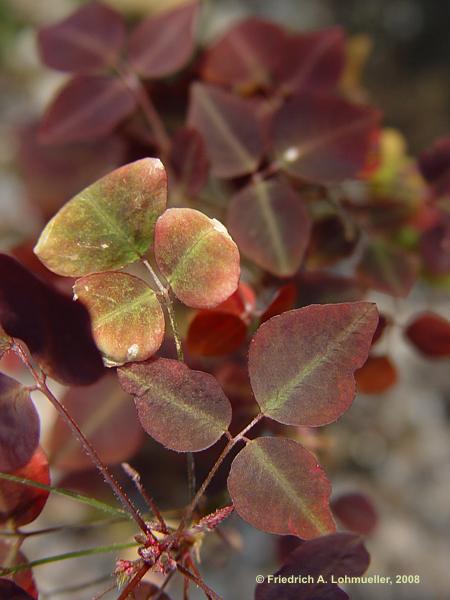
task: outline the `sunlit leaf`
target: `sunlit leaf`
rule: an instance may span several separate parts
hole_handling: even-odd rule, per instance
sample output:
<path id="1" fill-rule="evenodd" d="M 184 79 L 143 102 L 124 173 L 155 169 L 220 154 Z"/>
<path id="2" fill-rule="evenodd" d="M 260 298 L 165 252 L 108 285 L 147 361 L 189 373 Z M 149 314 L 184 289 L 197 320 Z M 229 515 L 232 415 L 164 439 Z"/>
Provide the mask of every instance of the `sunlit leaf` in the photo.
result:
<path id="1" fill-rule="evenodd" d="M 378 515 L 371 501 L 366 495 L 359 493 L 347 493 L 339 496 L 331 502 L 331 506 L 333 513 L 346 529 L 362 535 L 370 535 L 376 527 L 378 522 Z"/>
<path id="2" fill-rule="evenodd" d="M 94 385 L 87 387 L 71 387 L 62 399 L 62 403 L 81 428 L 86 437 L 90 440 L 103 462 L 111 465 L 118 464 L 131 458 L 139 448 L 142 442 L 143 432 L 137 417 L 134 405 L 127 394 L 118 385 L 116 377 L 107 375 Z M 50 461 L 53 466 L 66 470 L 74 471 L 92 468 L 92 463 L 81 447 L 79 443 L 62 419 L 58 418 L 53 427 L 47 441 L 47 445 Z"/>
<path id="3" fill-rule="evenodd" d="M 0 488 L 0 523 L 12 522 L 17 527 L 30 523 L 40 514 L 48 498 L 49 491 L 10 481 L 2 481 Z M 40 484 L 50 485 L 50 476 L 47 458 L 40 447 L 34 453 L 30 461 L 24 466 L 14 471 L 12 475 L 32 480 Z"/>
<path id="4" fill-rule="evenodd" d="M 39 416 L 29 394 L 29 390 L 18 382 L 0 373 L 0 471 L 14 471 L 28 463 L 39 444 L 40 426 Z"/>
<path id="5" fill-rule="evenodd" d="M 324 425 L 334 421 L 349 408 L 355 395 L 354 371 L 363 365 L 367 358 L 371 342 L 378 320 L 378 314 L 374 303 L 361 303 L 314 305 L 289 311 L 266 322 L 258 330 L 250 345 L 249 360 L 249 373 L 255 397 L 264 414 L 284 424 L 315 426 Z"/>
<path id="6" fill-rule="evenodd" d="M 47 225 L 41 235 L 35 250 L 41 261 L 51 270 L 61 275 L 74 277 L 118 268 L 139 260 L 152 244 L 156 219 L 165 209 L 167 198 L 167 188 L 166 175 L 163 165 L 158 159 L 145 158 L 116 169 L 81 192 L 65 205 Z"/>
<path id="7" fill-rule="evenodd" d="M 135 363 L 119 368 L 119 379 L 123 389 L 134 396 L 140 420 L 146 432 L 168 448 L 181 452 L 202 450 L 214 444 L 226 431 L 231 421 L 231 405 L 215 378 L 207 373 L 191 370 L 183 363 L 173 360 L 163 358 L 142 363 Z"/>
<path id="8" fill-rule="evenodd" d="M 126 29 L 121 15 L 106 5 L 99 2 L 92 2 L 81 7 L 67 18 L 55 24 L 42 28 L 38 34 L 38 47 L 41 59 L 47 66 L 61 71 L 78 72 L 92 72 L 110 67 L 115 64 L 125 41 Z"/>
<path id="9" fill-rule="evenodd" d="M 177 132 L 172 141 L 170 160 L 176 179 L 177 188 L 178 193 L 185 194 L 189 197 L 195 197 L 205 184 L 207 180 L 209 169 L 209 164 L 207 158 L 205 145 L 202 137 L 194 128 L 184 127 Z"/>
<path id="10" fill-rule="evenodd" d="M 446 357 L 450 356 L 450 321 L 435 313 L 431 312 L 424 312 L 416 316 L 408 326 L 405 331 L 405 335 L 418 351 L 427 357 L 434 358 Z"/>
<path id="11" fill-rule="evenodd" d="M 128 86 L 119 77 L 107 76 L 101 76 L 79 75 L 69 80 L 59 92 L 47 109 L 41 122 L 39 133 L 40 140 L 45 143 L 52 144 L 61 144 L 93 140 L 110 134 L 116 126 L 135 110 L 136 101 Z"/>
<path id="12" fill-rule="evenodd" d="M 260 318 L 260 322 L 261 324 L 273 317 L 283 313 L 294 308 L 297 295 L 297 290 L 294 284 L 289 283 L 278 289 L 274 295 L 270 303 L 266 308 Z"/>
<path id="13" fill-rule="evenodd" d="M 175 9 L 152 16 L 141 22 L 132 33 L 129 42 L 129 61 L 131 66 L 139 75 L 149 78 L 158 78 L 172 74 L 184 66 L 192 55 L 195 45 L 195 31 L 199 8 L 199 2 L 195 1 L 186 3 Z"/>
<path id="14" fill-rule="evenodd" d="M 164 337 L 164 316 L 161 306 L 155 293 L 146 282 L 141 279 L 125 273 L 115 271 L 103 273 L 95 273 L 77 280 L 74 286 L 74 295 L 88 310 L 91 317 L 94 340 L 102 353 L 107 366 L 113 366 L 127 362 L 145 360 L 154 354 L 160 347 Z"/>
<path id="15" fill-rule="evenodd" d="M 288 100 L 274 116 L 272 124 L 272 136 L 276 156 L 285 171 L 291 175 L 311 182 L 324 183 L 336 182 L 355 177 L 363 166 L 370 146 L 371 136 L 378 122 L 378 112 L 371 108 L 351 104 L 334 96 L 305 92 Z"/>
<path id="16" fill-rule="evenodd" d="M 244 321 L 239 317 L 233 314 L 216 311 L 200 311 L 190 323 L 186 340 L 187 348 L 191 354 L 201 356 L 214 356 L 223 355 L 237 350 L 245 340 L 247 331 L 247 327 Z"/>
<path id="17" fill-rule="evenodd" d="M 227 299 L 237 289 L 240 271 L 239 253 L 236 245 L 223 225 L 215 219 L 210 219 L 199 211 L 186 208 L 167 209 L 157 222 L 155 233 L 155 256 L 159 268 L 168 281 L 176 296 L 184 303 L 194 308 L 212 308 Z"/>
<path id="18" fill-rule="evenodd" d="M 358 391 L 367 394 L 379 394 L 383 393 L 392 387 L 397 382 L 397 371 L 395 365 L 388 356 L 369 356 L 366 362 L 361 368 L 356 371 L 355 376 Z"/>
<path id="19" fill-rule="evenodd" d="M 191 96 L 188 120 L 189 124 L 197 129 L 202 135 L 205 141 L 213 174 L 219 177 L 228 178 L 251 173 L 256 169 L 262 157 L 263 147 L 262 126 L 257 116 L 255 107 L 248 101 L 217 88 L 199 83 L 195 83 L 191 88 Z"/>
<path id="20" fill-rule="evenodd" d="M 33 356 L 50 376 L 68 385 L 88 385 L 97 380 L 104 372 L 101 356 L 93 340 L 88 312 L 81 304 L 74 303 L 71 297 L 62 294 L 49 285 L 42 282 L 24 268 L 14 259 L 6 255 L 0 255 L 0 322 L 7 333 L 24 341 Z"/>
<path id="21" fill-rule="evenodd" d="M 254 526 L 264 531 L 285 535 L 292 534 L 305 539 L 313 538 L 334 531 L 335 527 L 328 504 L 331 486 L 314 456 L 295 441 L 283 438 L 263 437 L 249 442 L 233 461 L 228 480 L 228 488 L 236 510 L 240 516 Z"/>
<path id="22" fill-rule="evenodd" d="M 264 269 L 275 275 L 283 277 L 292 275 L 299 269 L 309 239 L 310 221 L 307 210 L 302 199 L 286 181 L 279 179 L 271 179 L 250 184 L 232 198 L 229 208 L 227 225 L 231 233 L 242 253 Z"/>
<path id="23" fill-rule="evenodd" d="M 334 583 L 332 583 L 331 578 L 361 576 L 369 566 L 370 557 L 359 535 L 347 533 L 337 533 L 304 542 L 289 555 L 284 565 L 274 575 L 281 578 L 277 583 L 266 582 L 256 585 L 255 600 L 348 600 L 349 596 Z M 293 583 L 283 583 L 283 579 L 291 576 L 302 576 L 305 582 Z"/>
<path id="24" fill-rule="evenodd" d="M 14 582 L 8 579 L 0 578 L 0 593 L 2 597 L 6 600 L 33 600 L 34 597 L 30 595 L 21 587 Z"/>

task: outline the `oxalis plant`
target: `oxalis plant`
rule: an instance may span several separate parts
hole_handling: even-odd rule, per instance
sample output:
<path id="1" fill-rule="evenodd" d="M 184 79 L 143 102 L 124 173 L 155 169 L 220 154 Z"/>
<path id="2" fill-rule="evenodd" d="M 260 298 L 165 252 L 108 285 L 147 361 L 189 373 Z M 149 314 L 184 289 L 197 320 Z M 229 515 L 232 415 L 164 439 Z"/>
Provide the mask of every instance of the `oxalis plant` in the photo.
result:
<path id="1" fill-rule="evenodd" d="M 368 499 L 356 493 L 330 502 L 331 485 L 317 458 L 316 428 L 335 422 L 350 406 L 357 390 L 380 394 L 396 382 L 396 366 L 387 353 L 377 350 L 378 339 L 391 327 L 402 328 L 406 339 L 428 359 L 450 355 L 450 324 L 442 316 L 426 311 L 405 325 L 364 300 L 371 289 L 402 299 L 417 280 L 442 286 L 448 279 L 448 138 L 438 142 L 415 162 L 407 153 L 400 133 L 380 128 L 380 113 L 368 105 L 358 79 L 365 51 L 361 40 L 347 40 L 339 27 L 302 35 L 261 19 L 247 18 L 201 49 L 196 36 L 201 4 L 192 2 L 133 24 L 103 3 L 86 4 L 60 23 L 43 28 L 38 35 L 39 54 L 46 66 L 71 74 L 37 123 L 23 130 L 19 160 L 31 200 L 48 222 L 38 240 L 25 240 L 0 256 L 0 352 L 14 374 L 16 356 L 32 380 L 29 386 L 5 374 L 0 374 L 0 516 L 2 524 L 0 596 L 22 600 L 39 597 L 30 569 L 51 562 L 108 551 L 118 557 L 108 591 L 117 590 L 117 599 L 168 599 L 172 577 L 182 578 L 184 600 L 195 584 L 207 598 L 220 598 L 201 574 L 200 561 L 211 536 L 227 539 L 222 525 L 233 511 L 256 528 L 295 542 L 276 575 L 311 575 L 314 582 L 257 584 L 254 599 L 349 598 L 330 576 L 362 575 L 370 561 L 360 535 L 337 531 L 333 515 L 347 528 L 360 534 L 370 533 L 377 517 Z M 129 519 L 134 533 L 107 545 L 27 561 L 21 549 L 26 538 L 60 529 L 22 530 L 40 514 L 51 492 L 107 514 L 98 526 Z M 186 454 L 186 502 L 177 499 L 175 507 L 155 501 L 162 491 L 144 484 L 147 456 L 143 451 L 139 470 L 129 464 L 142 445 L 142 430 L 162 446 L 167 464 L 175 452 Z M 60 414 L 44 446 L 57 473 L 73 473 L 95 466 L 116 496 L 119 507 L 51 483 L 48 458 L 40 446 L 40 420 L 30 396 L 43 394 Z M 149 572 L 163 574 L 158 585 L 147 580 Z M 83 452 L 67 438 L 67 424 Z M 55 393 L 54 380 L 68 387 Z"/>

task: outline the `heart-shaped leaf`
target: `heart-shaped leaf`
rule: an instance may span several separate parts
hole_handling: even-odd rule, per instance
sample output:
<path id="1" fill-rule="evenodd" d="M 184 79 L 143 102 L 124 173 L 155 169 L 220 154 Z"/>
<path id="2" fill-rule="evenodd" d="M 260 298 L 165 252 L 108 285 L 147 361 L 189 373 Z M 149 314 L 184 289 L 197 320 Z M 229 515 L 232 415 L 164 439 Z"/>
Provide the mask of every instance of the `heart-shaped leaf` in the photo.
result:
<path id="1" fill-rule="evenodd" d="M 174 360 L 161 358 L 143 363 L 135 363 L 122 367 L 118 371 L 120 382 L 125 391 L 134 396 L 140 420 L 146 432 L 168 448 L 179 452 L 200 451 L 214 444 L 226 431 L 231 421 L 231 406 L 221 387 L 213 376 L 203 372 L 190 370 L 184 363 Z"/>
<path id="2" fill-rule="evenodd" d="M 314 305 L 286 312 L 269 320 L 259 328 L 250 345 L 249 360 L 249 373 L 255 397 L 264 414 L 282 423 L 292 425 L 320 426 L 333 422 L 348 409 L 355 395 L 354 371 L 363 365 L 367 358 L 378 320 L 378 313 L 374 303 L 357 303 L 326 305 Z"/>
<path id="3" fill-rule="evenodd" d="M 124 273 L 115 271 L 103 273 L 95 273 L 77 280 L 74 286 L 74 296 L 85 305 L 91 317 L 94 340 L 102 353 L 106 366 L 116 366 L 126 362 L 146 360 L 158 350 L 163 340 L 165 324 L 163 311 L 155 293 L 143 279 Z"/>
<path id="4" fill-rule="evenodd" d="M 288 183 L 280 179 L 272 179 L 250 184 L 232 198 L 228 214 L 227 226 L 242 253 L 264 269 L 277 276 L 286 277 L 294 274 L 300 266 L 309 239 L 310 221 L 307 210 L 301 198 Z"/>
<path id="5" fill-rule="evenodd" d="M 312 454 L 295 441 L 283 438 L 263 437 L 249 442 L 233 461 L 228 480 L 228 489 L 236 510 L 240 516 L 254 526 L 264 531 L 283 535 L 290 534 L 306 539 L 317 537 L 334 531 L 335 527 L 328 503 L 331 486 L 323 471 Z"/>
<path id="6" fill-rule="evenodd" d="M 145 158 L 119 168 L 99 180 L 78 194 L 61 209 L 46 226 L 39 239 L 35 252 L 43 263 L 51 270 L 61 275 L 74 277 L 118 268 L 139 260 L 153 243 L 155 223 L 160 214 L 164 211 L 167 199 L 167 183 L 165 169 L 158 159 Z"/>
<path id="7" fill-rule="evenodd" d="M 168 281 L 175 294 L 183 303 L 194 308 L 212 308 L 227 299 L 237 289 L 240 271 L 239 251 L 223 225 L 215 219 L 211 219 L 199 211 L 187 208 L 167 209 L 157 222 L 155 232 L 155 256 L 159 269 Z"/>
<path id="8" fill-rule="evenodd" d="M 29 462 L 39 443 L 40 423 L 38 414 L 30 396 L 28 389 L 18 382 L 0 373 L 0 471 L 14 471 Z"/>
<path id="9" fill-rule="evenodd" d="M 126 33 L 125 24 L 120 14 L 108 6 L 99 2 L 92 2 L 81 7 L 67 18 L 55 24 L 42 28 L 38 35 L 38 47 L 41 59 L 47 66 L 61 71 L 76 72 L 92 72 L 107 68 L 114 65 L 124 44 Z"/>

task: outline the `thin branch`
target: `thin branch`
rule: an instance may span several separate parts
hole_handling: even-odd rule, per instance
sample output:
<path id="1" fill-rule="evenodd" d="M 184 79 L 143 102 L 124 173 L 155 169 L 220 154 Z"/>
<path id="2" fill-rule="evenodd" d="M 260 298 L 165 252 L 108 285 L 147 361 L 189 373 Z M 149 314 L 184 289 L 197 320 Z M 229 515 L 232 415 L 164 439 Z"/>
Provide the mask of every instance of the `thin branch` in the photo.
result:
<path id="1" fill-rule="evenodd" d="M 140 474 L 127 463 L 123 462 L 121 465 L 126 474 L 130 477 L 139 492 L 150 510 L 158 521 L 159 522 L 162 533 L 168 534 L 169 530 L 166 523 L 157 505 L 152 496 L 150 496 L 143 486 L 141 480 Z"/>
<path id="2" fill-rule="evenodd" d="M 213 591 L 202 579 L 198 577 L 193 573 L 181 565 L 177 563 L 177 570 L 186 577 L 193 581 L 196 585 L 202 589 L 206 596 L 210 600 L 222 600 L 222 598 Z"/>
<path id="3" fill-rule="evenodd" d="M 150 565 L 144 563 L 129 582 L 123 590 L 117 600 L 127 600 L 131 592 L 135 589 L 149 569 L 150 569 Z"/>

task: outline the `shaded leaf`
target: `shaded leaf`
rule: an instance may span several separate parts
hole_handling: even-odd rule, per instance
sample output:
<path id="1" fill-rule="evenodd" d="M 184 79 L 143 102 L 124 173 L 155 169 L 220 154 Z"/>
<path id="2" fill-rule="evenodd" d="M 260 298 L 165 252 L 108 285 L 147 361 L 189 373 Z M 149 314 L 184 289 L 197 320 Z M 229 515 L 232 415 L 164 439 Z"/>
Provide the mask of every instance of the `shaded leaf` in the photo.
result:
<path id="1" fill-rule="evenodd" d="M 8 579 L 0 578 L 0 593 L 2 597 L 6 600 L 33 600 L 33 596 L 29 595 L 25 590 L 14 582 Z"/>
<path id="2" fill-rule="evenodd" d="M 228 489 L 236 510 L 240 516 L 254 526 L 269 533 L 285 534 L 293 534 L 305 539 L 313 538 L 335 530 L 335 526 L 328 505 L 331 486 L 323 471 L 313 455 L 293 440 L 271 437 L 263 437 L 249 442 L 233 461 L 228 480 Z"/>
<path id="3" fill-rule="evenodd" d="M 310 221 L 307 210 L 301 198 L 286 181 L 278 179 L 272 179 L 250 184 L 232 198 L 229 208 L 227 225 L 242 253 L 264 269 L 277 276 L 286 277 L 294 274 L 300 266 L 309 239 Z"/>
<path id="4" fill-rule="evenodd" d="M 0 471 L 14 471 L 28 463 L 39 444 L 40 428 L 39 416 L 29 394 L 29 390 L 18 382 L 0 373 Z"/>
<path id="5" fill-rule="evenodd" d="M 435 141 L 431 147 L 421 154 L 419 161 L 420 170 L 427 181 L 432 184 L 436 195 L 446 194 L 450 193 L 450 134 Z"/>
<path id="6" fill-rule="evenodd" d="M 450 322 L 442 316 L 432 312 L 424 312 L 414 317 L 413 321 L 409 324 L 405 330 L 405 335 L 418 351 L 427 357 L 433 358 L 450 357 Z"/>
<path id="7" fill-rule="evenodd" d="M 450 273 L 450 218 L 444 219 L 443 217 L 442 222 L 426 230 L 422 235 L 420 242 L 420 249 L 423 260 L 428 271 L 435 275 L 445 275 Z"/>
<path id="8" fill-rule="evenodd" d="M 235 351 L 242 345 L 245 340 L 247 331 L 247 327 L 243 320 L 234 314 L 216 311 L 200 311 L 190 323 L 186 340 L 187 348 L 191 354 L 201 356 L 217 356 L 226 354 Z"/>
<path id="9" fill-rule="evenodd" d="M 388 356 L 369 356 L 366 362 L 361 368 L 356 371 L 355 376 L 358 391 L 367 394 L 380 394 L 391 388 L 397 382 L 397 371 L 395 365 Z"/>
<path id="10" fill-rule="evenodd" d="M 273 317 L 283 313 L 294 308 L 297 295 L 297 290 L 294 284 L 290 283 L 278 289 L 274 295 L 270 303 L 266 308 L 260 318 L 260 324 L 261 324 Z"/>
<path id="11" fill-rule="evenodd" d="M 255 293 L 249 285 L 242 281 L 240 281 L 237 290 L 223 302 L 214 308 L 215 311 L 227 313 L 235 315 L 245 319 L 251 314 L 255 307 L 256 301 Z"/>
<path id="12" fill-rule="evenodd" d="M 194 50 L 195 44 L 195 31 L 199 8 L 199 2 L 195 1 L 186 3 L 175 9 L 152 16 L 141 22 L 132 33 L 129 42 L 129 61 L 131 66 L 139 75 L 149 78 L 157 78 L 170 75 L 183 67 L 189 60 Z"/>
<path id="13" fill-rule="evenodd" d="M 284 424 L 315 426 L 324 425 L 334 421 L 349 408 L 355 395 L 354 371 L 363 365 L 367 358 L 371 342 L 378 320 L 378 314 L 374 304 L 362 302 L 344 304 L 314 305 L 286 312 L 269 320 L 259 328 L 250 345 L 249 360 L 249 373 L 255 397 L 264 414 Z"/>
<path id="14" fill-rule="evenodd" d="M 377 327 L 372 340 L 372 346 L 376 344 L 378 341 L 383 335 L 387 327 L 391 325 L 391 319 L 381 312 L 379 315 L 379 319 Z"/>
<path id="15" fill-rule="evenodd" d="M 209 164 L 207 158 L 205 145 L 202 137 L 194 128 L 184 127 L 177 132 L 172 141 L 170 158 L 170 162 L 176 178 L 177 185 L 180 189 L 181 194 L 185 194 L 188 196 L 195 197 L 203 187 L 207 180 L 209 169 Z"/>
<path id="16" fill-rule="evenodd" d="M 43 263 L 51 270 L 61 275 L 74 277 L 118 268 L 139 260 L 149 248 L 153 242 L 155 224 L 157 218 L 165 209 L 167 198 L 167 183 L 165 169 L 158 159 L 145 158 L 121 167 L 97 181 L 77 195 L 62 208 L 45 227 L 35 248 L 35 252 Z"/>
<path id="17" fill-rule="evenodd" d="M 356 302 L 364 298 L 365 292 L 362 286 L 354 279 L 321 271 L 311 271 L 309 272 L 302 272 L 297 275 L 299 301 L 302 306 L 307 306 L 311 304 L 321 304 L 347 302 Z"/>
<path id="18" fill-rule="evenodd" d="M 139 278 L 126 273 L 116 272 L 95 273 L 77 280 L 74 286 L 74 297 L 85 305 L 91 317 L 94 340 L 102 353 L 106 366 L 114 366 L 127 362 L 145 360 L 154 354 L 160 347 L 164 337 L 165 320 L 161 306 L 155 293 L 146 282 Z"/>
<path id="19" fill-rule="evenodd" d="M 257 116 L 255 107 L 248 101 L 217 88 L 199 83 L 195 83 L 191 88 L 191 94 L 188 118 L 188 123 L 201 133 L 205 142 L 213 174 L 218 177 L 229 178 L 247 174 L 253 172 L 257 167 L 262 157 L 263 151 L 263 143 L 262 126 Z"/>
<path id="20" fill-rule="evenodd" d="M 378 522 L 378 515 L 371 501 L 367 496 L 360 493 L 346 493 L 338 497 L 331 502 L 331 506 L 333 513 L 343 525 L 346 529 L 362 535 L 370 535 L 376 527 Z"/>
<path id="21" fill-rule="evenodd" d="M 19 483 L 8 481 L 2 481 L 0 488 L 0 522 L 4 524 L 8 522 L 13 522 L 16 527 L 22 526 L 34 521 L 41 512 L 45 505 L 49 494 L 48 490 L 40 489 Z M 40 447 L 34 453 L 30 461 L 24 466 L 11 473 L 15 476 L 25 478 L 47 486 L 50 484 L 50 476 L 47 458 Z"/>
<path id="22" fill-rule="evenodd" d="M 42 282 L 24 268 L 13 258 L 0 254 L 0 322 L 7 333 L 24 341 L 32 354 L 47 374 L 60 381 L 69 385 L 87 385 L 97 380 L 104 372 L 101 356 L 93 340 L 88 312 L 81 304 L 74 303 L 72 298 L 58 292 L 51 286 Z"/>
<path id="23" fill-rule="evenodd" d="M 140 421 L 146 432 L 165 446 L 178 452 L 197 451 L 207 448 L 216 442 L 226 431 L 231 421 L 231 406 L 216 379 L 207 373 L 191 370 L 183 363 L 174 360 L 161 358 L 143 363 L 135 363 L 119 368 L 119 380 L 124 390 L 134 396 Z"/>
<path id="24" fill-rule="evenodd" d="M 306 256 L 306 264 L 309 269 L 315 269 L 333 265 L 347 257 L 352 255 L 356 247 L 359 238 L 357 233 L 353 231 L 349 231 L 342 219 L 335 216 L 328 216 L 316 221 L 313 226 Z"/>
<path id="25" fill-rule="evenodd" d="M 47 109 L 40 124 L 39 137 L 42 142 L 50 144 L 62 144 L 93 140 L 110 134 L 116 126 L 136 109 L 136 100 L 126 83 L 117 77 L 109 76 L 102 76 L 78 75 L 69 80 L 59 92 Z"/>
<path id="26" fill-rule="evenodd" d="M 311 182 L 324 183 L 338 182 L 356 176 L 365 163 L 373 132 L 377 125 L 379 117 L 378 112 L 371 108 L 351 104 L 347 101 L 331 96 L 309 92 L 305 92 L 289 99 L 275 114 L 272 123 L 272 136 L 276 156 L 285 171 L 291 175 Z"/>
<path id="27" fill-rule="evenodd" d="M 335 578 L 347 576 L 360 576 L 367 570 L 370 561 L 370 557 L 360 537 L 354 534 L 346 533 L 337 533 L 308 541 L 303 543 L 289 555 L 284 565 L 276 572 L 274 576 L 287 577 L 294 575 L 306 577 L 310 575 L 313 581 L 312 583 L 297 583 L 289 584 L 265 582 L 256 586 L 255 600 L 348 600 L 348 595 L 335 584 L 330 581 L 332 574 Z M 319 580 L 319 576 L 323 577 L 324 583 Z"/>
<path id="28" fill-rule="evenodd" d="M 27 559 L 23 553 L 13 546 L 14 542 L 9 543 L 7 540 L 0 540 L 0 568 L 10 568 L 20 564 L 27 563 Z M 37 600 L 38 598 L 38 593 L 31 568 L 30 568 L 9 576 L 7 579 L 1 579 L 0 582 L 8 581 L 12 581 L 26 592 L 31 597 Z M 0 597 L 9 600 L 9 596 L 3 596 L 2 594 L 3 590 L 0 583 Z"/>
<path id="29" fill-rule="evenodd" d="M 41 60 L 48 66 L 57 70 L 72 72 L 89 72 L 96 71 L 110 67 L 114 65 L 124 44 L 126 32 L 125 25 L 121 15 L 108 6 L 99 2 L 92 2 L 81 7 L 67 18 L 55 24 L 40 29 L 38 36 L 38 47 Z"/>
<path id="30" fill-rule="evenodd" d="M 199 211 L 187 208 L 167 209 L 157 222 L 155 232 L 155 256 L 159 269 L 166 278 L 176 296 L 184 303 L 194 308 L 212 308 L 227 299 L 237 289 L 240 271 L 239 253 L 236 245 L 223 225 L 215 219 L 211 219 Z"/>
<path id="31" fill-rule="evenodd" d="M 85 435 L 92 443 L 104 463 L 111 465 L 118 464 L 131 458 L 139 448 L 142 442 L 143 432 L 137 417 L 135 407 L 129 397 L 120 387 L 115 376 L 107 375 L 94 385 L 81 388 L 72 386 L 62 399 L 62 403 L 79 425 Z M 58 468 L 74 471 L 92 468 L 92 463 L 81 447 L 78 441 L 62 419 L 58 418 L 51 431 L 47 444 L 51 464 Z"/>

